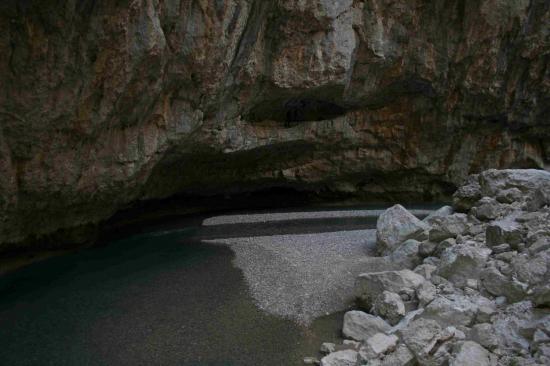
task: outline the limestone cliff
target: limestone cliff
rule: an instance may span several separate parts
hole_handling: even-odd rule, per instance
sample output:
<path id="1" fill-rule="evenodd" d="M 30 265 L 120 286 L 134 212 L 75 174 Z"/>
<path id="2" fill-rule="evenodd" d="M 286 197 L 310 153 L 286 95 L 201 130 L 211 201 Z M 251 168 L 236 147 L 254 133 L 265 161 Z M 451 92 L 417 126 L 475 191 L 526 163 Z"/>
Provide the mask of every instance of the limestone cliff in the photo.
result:
<path id="1" fill-rule="evenodd" d="M 305 190 L 344 191 L 368 197 L 414 197 L 426 199 L 446 197 L 468 174 L 490 167 L 544 167 L 550 158 L 550 68 L 550 3 L 546 0 L 367 0 L 104 0 L 5 0 L 0 3 L 0 207 L 0 249 L 57 231 L 100 222 L 131 202 L 167 197 L 177 193 L 206 194 L 253 190 L 275 186 L 289 186 Z"/>

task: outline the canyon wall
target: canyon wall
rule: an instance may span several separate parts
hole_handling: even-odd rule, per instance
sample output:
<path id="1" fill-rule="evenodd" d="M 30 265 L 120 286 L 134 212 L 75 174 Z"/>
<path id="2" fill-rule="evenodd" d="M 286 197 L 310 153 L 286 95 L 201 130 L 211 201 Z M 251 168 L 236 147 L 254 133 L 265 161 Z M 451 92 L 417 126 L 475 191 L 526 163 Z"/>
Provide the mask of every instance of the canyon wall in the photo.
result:
<path id="1" fill-rule="evenodd" d="M 224 0 L 64 0 L 5 0 L 0 3 L 0 187 L 0 251 L 35 242 L 46 235 L 92 226 L 135 202 L 169 197 L 174 194 L 207 195 L 249 191 L 275 187 L 290 187 L 304 191 L 344 193 L 374 199 L 443 199 L 470 174 L 487 168 L 524 167 L 544 168 L 550 159 L 550 28 L 550 2 L 543 0 Z"/>

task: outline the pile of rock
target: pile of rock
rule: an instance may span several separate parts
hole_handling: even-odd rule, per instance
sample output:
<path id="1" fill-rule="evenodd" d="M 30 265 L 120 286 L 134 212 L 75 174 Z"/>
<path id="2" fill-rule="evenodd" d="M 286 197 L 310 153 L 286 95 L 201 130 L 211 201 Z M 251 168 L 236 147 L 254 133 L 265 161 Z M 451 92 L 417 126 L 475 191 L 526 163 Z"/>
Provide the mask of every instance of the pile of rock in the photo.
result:
<path id="1" fill-rule="evenodd" d="M 359 310 L 349 311 L 344 316 L 343 334 L 348 340 L 341 345 L 324 344 L 321 351 L 328 354 L 319 361 L 322 366 L 390 365 L 449 365 L 453 366 L 518 365 L 550 365 L 550 172 L 538 170 L 489 170 L 473 176 L 454 194 L 453 207 L 444 207 L 421 221 L 398 204 L 381 214 L 377 224 L 377 240 L 380 260 L 387 262 L 389 271 L 361 273 L 356 284 Z"/>

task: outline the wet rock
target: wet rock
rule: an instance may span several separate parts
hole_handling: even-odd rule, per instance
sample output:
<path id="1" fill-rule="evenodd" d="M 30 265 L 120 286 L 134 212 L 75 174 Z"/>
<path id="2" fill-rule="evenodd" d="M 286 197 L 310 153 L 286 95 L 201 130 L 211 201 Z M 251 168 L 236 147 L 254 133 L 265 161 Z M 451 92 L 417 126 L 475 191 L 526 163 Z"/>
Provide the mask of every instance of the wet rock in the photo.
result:
<path id="1" fill-rule="evenodd" d="M 401 205 L 394 205 L 379 216 L 377 223 L 377 250 L 382 254 L 389 254 L 395 250 L 399 244 L 408 239 L 417 237 L 425 231 L 428 227 L 428 226 L 409 212 Z"/>
<path id="2" fill-rule="evenodd" d="M 359 366 L 359 352 L 352 350 L 344 350 L 340 351 L 334 352 L 322 358 L 320 364 L 322 366 Z"/>
<path id="3" fill-rule="evenodd" d="M 423 277 L 410 270 L 407 269 L 399 271 L 390 271 L 367 273 L 359 275 L 356 281 L 356 292 L 362 306 L 369 310 L 377 297 L 385 291 L 396 293 L 400 295 L 403 293 L 413 293 L 416 288 L 426 280 Z"/>
<path id="4" fill-rule="evenodd" d="M 343 335 L 348 338 L 351 338 L 358 341 L 364 341 L 371 337 L 375 334 L 380 332 L 384 333 L 389 331 L 391 327 L 388 323 L 381 318 L 361 311 L 349 311 L 344 314 Z"/>
<path id="5" fill-rule="evenodd" d="M 389 291 L 385 291 L 380 295 L 379 295 L 374 303 L 373 308 L 373 312 L 377 315 L 388 321 L 389 324 L 394 325 L 398 323 L 405 314 L 405 306 L 401 298 L 398 294 Z"/>

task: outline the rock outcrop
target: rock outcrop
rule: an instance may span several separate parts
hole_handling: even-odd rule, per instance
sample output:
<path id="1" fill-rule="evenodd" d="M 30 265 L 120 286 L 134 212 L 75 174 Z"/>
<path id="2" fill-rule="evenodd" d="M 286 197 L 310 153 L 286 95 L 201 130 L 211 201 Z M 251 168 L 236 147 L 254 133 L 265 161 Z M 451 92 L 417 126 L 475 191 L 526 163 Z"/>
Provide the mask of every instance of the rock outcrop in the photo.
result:
<path id="1" fill-rule="evenodd" d="M 4 0 L 0 5 L 0 85 L 0 250 L 62 230 L 93 225 L 133 202 L 167 197 L 179 193 L 208 195 L 257 190 L 268 187 L 292 187 L 302 190 L 348 193 L 386 199 L 425 199 L 446 197 L 469 174 L 491 167 L 543 167 L 550 158 L 548 114 L 549 82 L 547 25 L 550 17 L 550 4 L 543 0 L 492 1 L 326 0 L 288 1 L 243 0 L 41 1 Z M 511 200 L 517 192 L 512 189 L 496 200 Z"/>
<path id="2" fill-rule="evenodd" d="M 470 207 L 464 214 L 447 209 L 428 219 L 425 231 L 430 234 L 423 244 L 434 240 L 430 232 L 441 229 L 443 223 L 464 223 L 457 226 L 453 224 L 452 237 L 440 236 L 429 247 L 433 250 L 423 253 L 423 264 L 403 270 L 360 274 L 356 281 L 358 304 L 363 311 L 353 310 L 345 314 L 343 335 L 362 342 L 358 349 L 359 359 L 356 365 L 474 365 L 485 366 L 508 365 L 550 365 L 550 232 L 550 197 L 539 192 L 550 190 L 550 173 L 542 170 L 489 170 L 469 178 L 468 183 L 456 192 L 454 211 Z M 477 214 L 482 206 L 493 200 L 502 204 L 494 214 L 481 220 Z M 511 190 L 517 190 L 521 194 L 508 195 Z"/>

